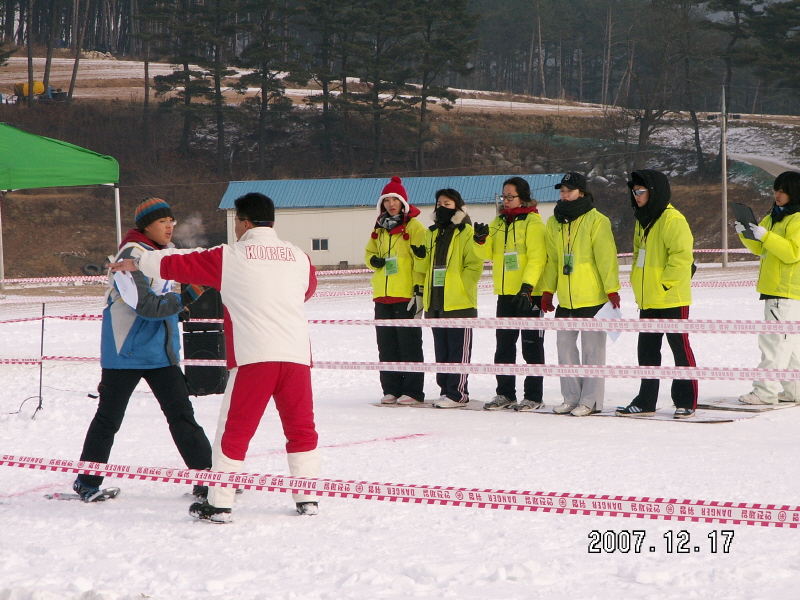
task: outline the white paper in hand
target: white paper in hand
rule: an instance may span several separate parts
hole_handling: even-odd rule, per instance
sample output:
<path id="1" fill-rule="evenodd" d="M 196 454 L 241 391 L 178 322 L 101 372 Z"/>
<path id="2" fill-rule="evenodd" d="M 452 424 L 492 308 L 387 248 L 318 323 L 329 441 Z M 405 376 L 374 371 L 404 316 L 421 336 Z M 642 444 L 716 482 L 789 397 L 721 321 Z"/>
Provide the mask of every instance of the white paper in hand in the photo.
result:
<path id="1" fill-rule="evenodd" d="M 138 296 L 136 284 L 131 273 L 129 272 L 118 271 L 114 273 L 114 282 L 124 302 L 135 310 L 138 302 Z"/>
<path id="2" fill-rule="evenodd" d="M 612 307 L 611 302 L 606 302 L 600 310 L 596 314 L 594 318 L 597 319 L 622 319 L 623 315 L 621 309 Z M 616 342 L 622 331 L 608 331 L 607 334 L 612 342 Z"/>

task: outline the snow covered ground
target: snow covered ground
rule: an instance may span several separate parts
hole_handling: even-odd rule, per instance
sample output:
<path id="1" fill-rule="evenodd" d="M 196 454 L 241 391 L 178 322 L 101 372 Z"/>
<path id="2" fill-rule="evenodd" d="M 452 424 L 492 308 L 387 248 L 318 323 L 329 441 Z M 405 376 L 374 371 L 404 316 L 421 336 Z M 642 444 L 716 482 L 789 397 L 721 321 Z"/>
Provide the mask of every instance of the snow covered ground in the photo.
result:
<path id="1" fill-rule="evenodd" d="M 656 598 L 795 599 L 800 578 L 800 530 L 391 503 L 349 499 L 323 499 L 318 517 L 298 517 L 288 495 L 251 491 L 237 498 L 233 525 L 216 526 L 190 520 L 186 485 L 107 479 L 105 484 L 123 487 L 118 499 L 93 505 L 43 499 L 45 493 L 69 490 L 74 475 L 0 466 L 0 600 L 266 599 L 290 600 L 400 598 L 513 599 Z M 624 419 L 373 407 L 381 394 L 376 373 L 316 370 L 314 376 L 317 421 L 324 458 L 324 478 L 482 488 L 662 497 L 800 505 L 797 432 L 800 427 L 800 409 L 788 408 L 734 423 L 713 425 Z M 96 403 L 88 397 L 100 379 L 98 364 L 46 363 L 43 374 L 44 410 L 32 421 L 33 400 L 13 415 L 25 397 L 38 395 L 38 366 L 0 366 L 0 454 L 76 459 Z M 144 385 L 135 392 L 111 458 L 118 464 L 182 467 L 154 398 Z M 378 360 L 372 327 L 314 325 L 311 333 L 317 360 Z M 756 367 L 759 357 L 755 334 L 697 334 L 691 338 L 699 366 Z M 692 318 L 760 319 L 762 306 L 752 288 L 696 289 Z M 46 320 L 44 354 L 98 356 L 100 322 Z M 282 437 L 276 413 L 270 406 L 246 460 L 248 472 L 287 474 Z M 39 357 L 40 322 L 1 324 L 0 358 Z M 306 307 L 309 318 L 370 318 L 371 302 L 364 296 L 313 298 Z M 589 536 L 591 531 L 645 530 L 645 552 L 588 554 Z M 700 382 L 700 398 L 738 395 L 750 390 L 747 381 Z M 609 364 L 635 365 L 635 334 L 625 333 L 609 349 Z M 608 380 L 606 406 L 627 405 L 639 386 L 635 380 Z M 212 395 L 194 401 L 199 420 L 211 437 L 221 397 Z M 700 550 L 687 555 L 667 552 L 665 533 L 686 530 Z M 493 331 L 476 329 L 473 362 L 491 362 L 494 349 Z M 747 266 L 729 270 L 702 268 L 697 279 L 754 279 L 755 269 Z M 99 313 L 100 300 L 48 304 L 47 312 Z M 708 535 L 716 529 L 736 532 L 729 553 L 711 553 Z M 470 377 L 472 398 L 486 400 L 494 394 L 493 376 Z M 41 305 L 27 306 L 0 304 L 1 320 L 40 313 Z M 326 279 L 323 289 L 366 288 L 366 278 Z M 550 406 L 561 402 L 557 379 L 545 379 L 545 400 Z M 494 299 L 490 290 L 481 289 L 480 316 L 493 316 Z M 625 316 L 636 316 L 631 292 L 622 289 Z M 548 362 L 555 362 L 554 333 L 546 336 Z M 427 376 L 426 392 L 438 396 L 432 376 Z M 661 406 L 669 406 L 668 385 L 662 385 Z M 426 355 L 432 360 L 432 340 L 426 331 Z"/>

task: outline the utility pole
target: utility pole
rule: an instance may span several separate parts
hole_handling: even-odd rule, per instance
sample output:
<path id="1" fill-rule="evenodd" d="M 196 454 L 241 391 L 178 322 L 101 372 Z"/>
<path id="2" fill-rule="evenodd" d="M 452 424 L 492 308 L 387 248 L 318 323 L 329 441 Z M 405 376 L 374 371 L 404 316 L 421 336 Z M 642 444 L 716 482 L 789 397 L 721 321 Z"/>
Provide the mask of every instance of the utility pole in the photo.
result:
<path id="1" fill-rule="evenodd" d="M 728 201 L 727 184 L 727 154 L 726 139 L 727 117 L 725 91 L 725 87 L 723 84 L 722 89 L 721 133 L 721 164 L 722 186 L 722 229 L 721 233 L 722 249 L 722 268 L 728 267 L 728 241 L 727 218 Z"/>

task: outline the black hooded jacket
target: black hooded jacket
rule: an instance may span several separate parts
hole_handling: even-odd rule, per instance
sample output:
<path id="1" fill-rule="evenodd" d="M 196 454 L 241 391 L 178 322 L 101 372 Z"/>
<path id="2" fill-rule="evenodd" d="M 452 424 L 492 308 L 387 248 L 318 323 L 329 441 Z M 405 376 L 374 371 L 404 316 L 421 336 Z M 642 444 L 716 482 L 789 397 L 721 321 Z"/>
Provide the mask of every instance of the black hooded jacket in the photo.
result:
<path id="1" fill-rule="evenodd" d="M 631 179 L 628 183 L 632 208 L 634 209 L 635 217 L 645 231 L 660 217 L 669 204 L 671 192 L 668 178 L 661 172 L 648 169 L 634 171 L 631 175 Z M 641 208 L 637 206 L 633 190 L 634 184 L 644 186 L 649 192 L 649 202 Z"/>

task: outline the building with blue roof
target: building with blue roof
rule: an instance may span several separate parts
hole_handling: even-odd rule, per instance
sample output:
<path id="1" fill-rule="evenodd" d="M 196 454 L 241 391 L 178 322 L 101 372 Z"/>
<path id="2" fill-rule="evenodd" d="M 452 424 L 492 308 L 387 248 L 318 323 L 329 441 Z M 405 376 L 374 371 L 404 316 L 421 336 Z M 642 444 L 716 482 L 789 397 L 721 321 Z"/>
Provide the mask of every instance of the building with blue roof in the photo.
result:
<path id="1" fill-rule="evenodd" d="M 229 244 L 234 241 L 233 229 L 235 222 L 234 200 L 247 193 L 258 192 L 270 197 L 276 205 L 276 230 L 282 238 L 293 243 L 308 253 L 316 267 L 353 267 L 364 265 L 364 249 L 377 217 L 377 201 L 390 177 L 379 178 L 239 181 L 230 183 L 218 207 L 227 211 Z M 436 191 L 445 188 L 455 188 L 465 200 L 467 211 L 474 222 L 489 222 L 495 217 L 499 208 L 503 182 L 514 175 L 491 175 L 486 176 L 409 177 L 402 180 L 410 202 L 422 210 L 420 218 L 425 226 L 430 226 Z M 539 175 L 518 175 L 528 181 L 542 217 L 546 222 L 558 198 L 558 192 L 555 188 L 564 174 L 543 174 Z"/>

